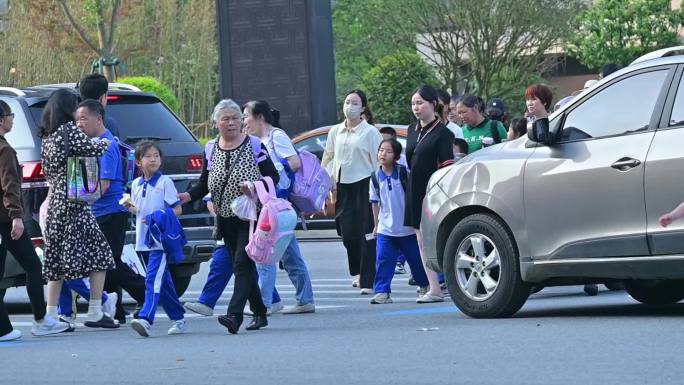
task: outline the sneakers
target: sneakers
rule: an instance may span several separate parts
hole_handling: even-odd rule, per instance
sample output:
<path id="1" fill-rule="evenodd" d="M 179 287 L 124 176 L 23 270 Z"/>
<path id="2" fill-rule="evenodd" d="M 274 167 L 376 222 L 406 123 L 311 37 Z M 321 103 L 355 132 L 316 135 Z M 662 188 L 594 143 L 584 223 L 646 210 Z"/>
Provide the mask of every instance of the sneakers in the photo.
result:
<path id="1" fill-rule="evenodd" d="M 70 323 L 61 322 L 49 315 L 47 315 L 40 321 L 34 321 L 32 326 L 31 333 L 35 336 L 43 336 L 61 333 L 70 330 Z"/>
<path id="2" fill-rule="evenodd" d="M 292 306 L 287 308 L 282 311 L 282 314 L 295 314 L 314 313 L 315 311 L 315 305 L 312 303 L 308 303 L 310 304 L 298 305 Z"/>
<path id="3" fill-rule="evenodd" d="M 168 335 L 175 335 L 184 333 L 187 329 L 187 325 L 186 320 L 183 319 L 179 320 L 173 321 L 172 327 L 168 329 Z"/>
<path id="4" fill-rule="evenodd" d="M 427 287 L 420 287 L 415 291 L 418 293 L 418 297 L 421 297 L 427 294 L 429 288 Z"/>
<path id="5" fill-rule="evenodd" d="M 102 311 L 111 317 L 115 316 L 116 312 L 116 305 L 118 298 L 118 294 L 116 293 L 107 293 L 107 300 L 102 305 Z M 125 319 L 124 317 L 124 321 L 125 323 Z"/>
<path id="6" fill-rule="evenodd" d="M 69 326 L 68 330 L 65 331 L 69 332 L 73 332 L 75 330 L 76 326 L 75 321 L 76 323 L 76 314 L 72 314 L 71 316 L 61 315 L 60 314 L 58 318 L 60 322 L 67 323 Z"/>
<path id="7" fill-rule="evenodd" d="M 408 281 L 408 285 L 413 286 L 417 286 L 417 284 L 414 278 L 412 277 L 414 276 L 411 276 Z"/>
<path id="8" fill-rule="evenodd" d="M 22 334 L 20 330 L 15 329 L 10 332 L 4 335 L 0 336 L 0 342 L 4 342 L 16 340 L 22 337 Z"/>
<path id="9" fill-rule="evenodd" d="M 131 321 L 131 328 L 139 334 L 140 336 L 145 337 L 149 337 L 149 333 L 151 328 L 151 326 L 147 320 L 143 319 L 135 319 Z M 170 328 L 169 331 L 169 335 L 171 331 L 171 329 Z"/>
<path id="10" fill-rule="evenodd" d="M 378 293 L 371 299 L 370 303 L 373 304 L 388 304 L 393 302 L 391 298 L 390 297 L 389 293 Z"/>
<path id="11" fill-rule="evenodd" d="M 374 289 L 370 288 L 363 288 L 360 290 L 360 294 L 363 295 L 369 295 L 374 293 Z"/>
<path id="12" fill-rule="evenodd" d="M 444 302 L 444 298 L 442 297 L 433 295 L 429 293 L 426 293 L 426 294 L 417 298 L 416 301 L 418 303 L 429 303 Z"/>
<path id="13" fill-rule="evenodd" d="M 395 272 L 395 274 L 406 274 L 406 270 L 404 264 L 398 262 L 396 265 Z"/>
<path id="14" fill-rule="evenodd" d="M 198 314 L 205 316 L 213 316 L 214 312 L 213 308 L 199 302 L 187 302 L 183 305 L 186 309 Z"/>
<path id="15" fill-rule="evenodd" d="M 355 275 L 352 281 L 352 287 L 359 287 L 359 276 L 357 275 L 356 277 Z"/>

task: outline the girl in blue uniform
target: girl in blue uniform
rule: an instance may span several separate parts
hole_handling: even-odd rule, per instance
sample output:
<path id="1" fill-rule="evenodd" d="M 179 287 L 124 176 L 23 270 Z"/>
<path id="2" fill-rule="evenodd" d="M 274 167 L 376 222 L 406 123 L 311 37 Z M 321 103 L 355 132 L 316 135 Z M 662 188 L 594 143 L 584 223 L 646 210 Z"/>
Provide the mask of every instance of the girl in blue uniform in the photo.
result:
<path id="1" fill-rule="evenodd" d="M 182 211 L 177 195 L 177 191 L 172 180 L 160 172 L 162 155 L 161 150 L 155 142 L 142 142 L 137 147 L 135 152 L 137 164 L 143 175 L 132 182 L 131 191 L 131 199 L 122 203 L 132 214 L 136 215 L 136 250 L 147 263 L 145 302 L 136 319 L 131 322 L 131 326 L 140 336 L 148 337 L 155 315 L 157 304 L 160 302 L 166 313 L 172 321 L 172 325 L 167 334 L 179 334 L 185 332 L 186 328 L 184 317 L 185 311 L 178 298 L 167 263 L 167 256 L 160 244 L 150 247 L 144 242 L 148 229 L 145 217 L 158 210 L 162 210 L 171 207 L 176 215 L 180 215 Z"/>

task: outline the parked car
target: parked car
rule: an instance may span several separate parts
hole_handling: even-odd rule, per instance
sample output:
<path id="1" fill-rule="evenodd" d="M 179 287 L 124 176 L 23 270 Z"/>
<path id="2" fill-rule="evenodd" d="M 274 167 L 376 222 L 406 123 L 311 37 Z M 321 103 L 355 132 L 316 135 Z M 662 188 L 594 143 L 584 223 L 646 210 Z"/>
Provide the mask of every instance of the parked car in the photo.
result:
<path id="1" fill-rule="evenodd" d="M 648 304 L 674 303 L 684 299 L 684 220 L 663 229 L 657 219 L 684 201 L 684 153 L 681 148 L 684 138 L 684 56 L 669 56 L 666 52 L 656 58 L 640 60 L 587 89 L 550 116 L 549 128 L 530 132 L 529 136 L 487 148 L 470 155 L 450 167 L 438 171 L 431 177 L 423 205 L 422 230 L 425 251 L 433 268 L 444 272 L 451 298 L 462 312 L 472 317 L 503 317 L 513 315 L 526 302 L 532 285 L 546 286 L 623 281 L 627 291 L 635 300 Z"/>
<path id="2" fill-rule="evenodd" d="M 334 126 L 325 126 L 299 134 L 292 139 L 293 145 L 297 151 L 305 150 L 317 156 L 321 160 L 324 152 L 329 131 Z M 307 227 L 313 229 L 335 229 L 334 216 L 335 216 L 334 205 L 329 204 L 326 209 L 326 213 L 318 213 L 313 215 L 307 222 Z M 389 126 L 394 128 L 397 132 L 397 137 L 401 144 L 405 147 L 407 134 L 407 125 L 396 125 L 379 123 L 374 125 L 378 128 Z"/>
<path id="3" fill-rule="evenodd" d="M 178 191 L 185 191 L 198 180 L 203 160 L 203 148 L 181 120 L 155 95 L 145 93 L 132 86 L 111 83 L 107 98 L 106 114 L 114 118 L 120 126 L 120 140 L 133 146 L 139 141 L 149 139 L 158 141 L 164 154 L 162 171 L 174 181 Z M 22 199 L 25 210 L 25 227 L 38 251 L 42 255 L 43 240 L 38 223 L 39 207 L 47 195 L 48 187 L 41 166 L 41 142 L 37 135 L 37 128 L 45 105 L 50 94 L 59 87 L 75 88 L 73 83 L 30 87 L 23 89 L 0 87 L 0 98 L 9 104 L 15 114 L 13 130 L 7 135 L 8 142 L 16 149 L 19 160 L 23 167 Z M 185 229 L 188 242 L 184 249 L 186 258 L 183 263 L 169 266 L 179 294 L 185 291 L 193 274 L 199 270 L 200 263 L 209 260 L 215 244 L 210 238 L 213 221 L 202 202 L 183 205 L 183 215 L 180 220 Z M 24 271 L 9 253 L 4 276 L 0 281 L 0 288 L 23 285 L 25 280 Z M 135 244 L 135 231 L 127 231 L 126 243 Z"/>

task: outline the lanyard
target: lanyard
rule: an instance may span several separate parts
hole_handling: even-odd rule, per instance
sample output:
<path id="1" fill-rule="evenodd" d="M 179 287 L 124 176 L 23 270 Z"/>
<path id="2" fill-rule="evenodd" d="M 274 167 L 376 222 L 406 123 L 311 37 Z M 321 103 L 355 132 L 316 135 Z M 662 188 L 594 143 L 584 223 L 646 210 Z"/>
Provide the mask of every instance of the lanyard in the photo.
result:
<path id="1" fill-rule="evenodd" d="M 418 144 L 438 125 L 440 119 L 436 119 L 435 121 L 429 129 L 421 128 L 420 132 L 418 133 L 417 144 Z M 418 121 L 418 126 L 420 126 L 420 124 Z"/>

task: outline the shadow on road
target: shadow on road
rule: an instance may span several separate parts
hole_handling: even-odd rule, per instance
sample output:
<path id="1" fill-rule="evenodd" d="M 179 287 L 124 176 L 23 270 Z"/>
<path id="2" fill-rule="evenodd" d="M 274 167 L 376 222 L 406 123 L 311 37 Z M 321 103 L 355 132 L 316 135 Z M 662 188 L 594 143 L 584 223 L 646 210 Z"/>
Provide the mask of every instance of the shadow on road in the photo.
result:
<path id="1" fill-rule="evenodd" d="M 587 306 L 575 305 L 571 307 L 536 309 L 522 310 L 515 314 L 512 318 L 539 318 L 562 317 L 633 317 L 674 316 L 684 316 L 684 303 L 659 306 L 636 304 L 619 304 L 613 305 L 599 304 Z"/>

